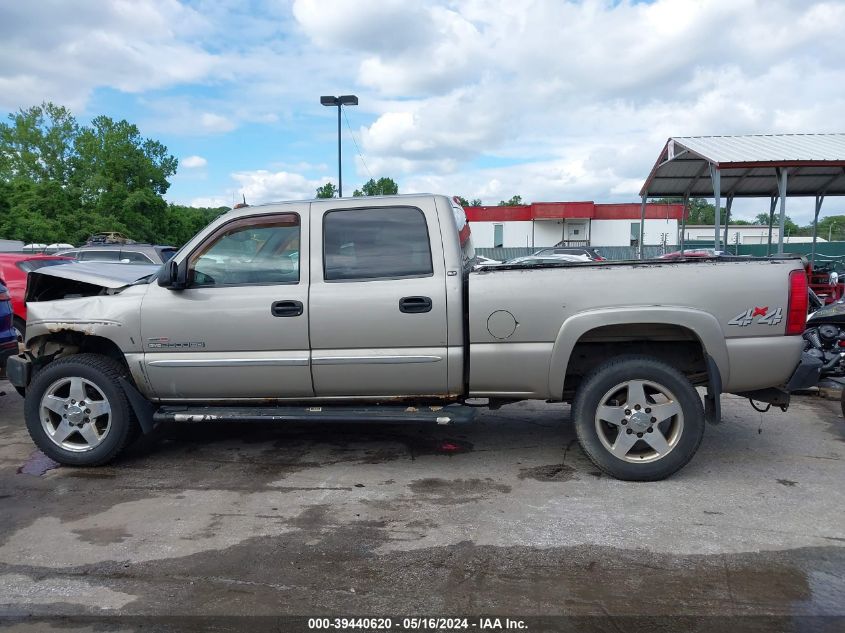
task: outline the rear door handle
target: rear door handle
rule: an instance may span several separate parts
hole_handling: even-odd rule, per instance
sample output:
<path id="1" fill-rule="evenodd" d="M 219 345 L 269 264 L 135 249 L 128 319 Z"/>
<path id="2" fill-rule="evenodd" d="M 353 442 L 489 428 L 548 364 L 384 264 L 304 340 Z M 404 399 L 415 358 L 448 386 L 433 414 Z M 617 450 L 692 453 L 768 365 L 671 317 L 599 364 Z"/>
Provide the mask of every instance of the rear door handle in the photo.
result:
<path id="1" fill-rule="evenodd" d="M 399 302 L 399 308 L 402 313 L 423 313 L 430 312 L 432 308 L 432 302 L 431 298 L 423 296 L 402 297 Z"/>
<path id="2" fill-rule="evenodd" d="M 302 315 L 303 311 L 303 305 L 301 301 L 287 300 L 282 301 L 277 301 L 271 304 L 271 314 L 275 317 L 294 317 Z"/>

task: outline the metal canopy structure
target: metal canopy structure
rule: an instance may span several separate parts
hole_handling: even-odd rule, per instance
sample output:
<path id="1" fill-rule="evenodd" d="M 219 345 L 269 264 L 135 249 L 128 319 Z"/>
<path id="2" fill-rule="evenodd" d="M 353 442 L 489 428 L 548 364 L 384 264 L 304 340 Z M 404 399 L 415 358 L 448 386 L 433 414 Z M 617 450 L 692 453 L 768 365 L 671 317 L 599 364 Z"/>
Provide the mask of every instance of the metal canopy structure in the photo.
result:
<path id="1" fill-rule="evenodd" d="M 726 213 L 723 242 L 727 243 L 727 230 L 733 198 L 764 197 L 770 198 L 769 221 L 769 244 L 771 248 L 774 213 L 779 202 L 778 254 L 783 254 L 783 238 L 787 196 L 815 196 L 813 251 L 814 258 L 818 218 L 825 195 L 845 195 L 845 134 L 782 134 L 769 135 L 674 137 L 668 139 L 640 192 L 643 207 L 648 197 L 674 197 L 683 199 L 685 206 L 682 222 L 680 246 L 682 251 L 685 223 L 689 198 L 714 198 L 716 210 L 721 209 L 721 197 L 726 199 Z M 716 213 L 714 225 L 714 242 L 716 250 L 720 249 L 720 213 Z M 641 221 L 641 245 L 644 225 Z"/>

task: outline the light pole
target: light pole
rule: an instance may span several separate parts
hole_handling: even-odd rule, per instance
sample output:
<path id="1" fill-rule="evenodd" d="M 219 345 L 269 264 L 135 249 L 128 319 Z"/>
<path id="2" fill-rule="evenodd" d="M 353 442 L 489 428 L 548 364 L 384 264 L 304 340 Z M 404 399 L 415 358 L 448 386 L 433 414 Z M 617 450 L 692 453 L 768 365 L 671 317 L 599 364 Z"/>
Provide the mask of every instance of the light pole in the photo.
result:
<path id="1" fill-rule="evenodd" d="M 835 226 L 835 222 L 831 222 L 830 226 L 829 227 L 829 231 L 828 242 L 832 241 L 831 240 L 831 236 L 833 227 Z"/>
<path id="2" fill-rule="evenodd" d="M 337 106 L 338 136 L 338 197 L 342 197 L 342 178 L 341 155 L 341 108 L 345 105 L 358 105 L 358 97 L 354 95 L 342 95 L 337 97 L 333 96 L 320 96 L 320 103 L 324 106 Z"/>

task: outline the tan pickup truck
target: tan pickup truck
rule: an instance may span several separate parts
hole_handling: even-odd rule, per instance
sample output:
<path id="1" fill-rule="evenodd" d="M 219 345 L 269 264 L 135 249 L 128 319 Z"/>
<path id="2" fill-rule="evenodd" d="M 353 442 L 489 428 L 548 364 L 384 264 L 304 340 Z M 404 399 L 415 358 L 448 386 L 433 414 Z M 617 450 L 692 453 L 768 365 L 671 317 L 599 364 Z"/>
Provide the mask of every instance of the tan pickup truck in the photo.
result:
<path id="1" fill-rule="evenodd" d="M 585 453 L 603 470 L 622 479 L 655 480 L 672 474 L 694 457 L 707 421 L 719 422 L 719 395 L 726 391 L 786 407 L 789 390 L 815 383 L 819 362 L 801 356 L 807 305 L 806 277 L 798 259 L 730 259 L 474 266 L 470 229 L 460 206 L 444 195 L 414 195 L 280 203 L 234 210 L 208 225 L 158 271 L 129 266 L 70 264 L 42 269 L 30 275 L 27 292 L 29 315 L 25 353 L 8 361 L 9 378 L 26 396 L 26 422 L 35 444 L 62 464 L 96 465 L 114 459 L 141 430 L 147 432 L 159 421 L 211 424 L 220 420 L 381 420 L 387 422 L 450 424 L 471 420 L 475 405 L 497 406 L 525 399 L 572 402 L 571 417 Z"/>

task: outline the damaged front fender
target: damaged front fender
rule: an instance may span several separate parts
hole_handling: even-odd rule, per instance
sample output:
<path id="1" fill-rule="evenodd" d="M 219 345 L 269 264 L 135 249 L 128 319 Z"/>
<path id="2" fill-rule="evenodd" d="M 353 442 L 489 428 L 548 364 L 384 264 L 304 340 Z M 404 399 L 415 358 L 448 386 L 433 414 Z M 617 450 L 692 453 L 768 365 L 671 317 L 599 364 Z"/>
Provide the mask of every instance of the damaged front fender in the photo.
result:
<path id="1" fill-rule="evenodd" d="M 124 354 L 141 352 L 140 335 L 140 305 L 150 280 L 159 267 L 155 266 L 81 263 L 46 267 L 29 274 L 27 289 L 28 316 L 25 346 L 36 355 L 49 354 L 56 345 L 68 344 L 72 347 L 87 336 L 108 339 Z"/>

